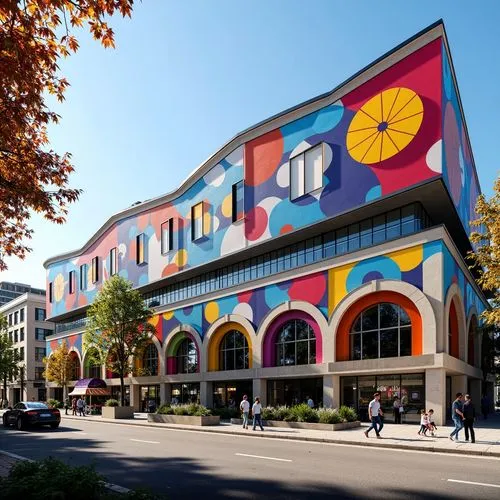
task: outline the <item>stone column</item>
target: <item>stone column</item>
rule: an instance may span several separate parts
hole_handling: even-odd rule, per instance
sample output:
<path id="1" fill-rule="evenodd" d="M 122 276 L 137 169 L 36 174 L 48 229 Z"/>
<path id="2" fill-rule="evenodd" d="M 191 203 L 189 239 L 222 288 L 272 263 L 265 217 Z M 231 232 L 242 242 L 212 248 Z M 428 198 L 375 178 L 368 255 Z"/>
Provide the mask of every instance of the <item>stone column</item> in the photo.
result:
<path id="1" fill-rule="evenodd" d="M 201 381 L 200 384 L 200 403 L 205 406 L 209 408 L 213 407 L 213 382 Z"/>
<path id="2" fill-rule="evenodd" d="M 323 399 L 322 403 L 324 408 L 332 408 L 334 405 L 334 396 L 333 379 L 333 375 L 323 375 Z M 320 402 L 315 402 L 316 405 Z"/>
<path id="3" fill-rule="evenodd" d="M 143 409 L 141 408 L 140 393 L 140 385 L 138 384 L 131 383 L 130 386 L 130 406 L 133 407 L 135 412 L 139 412 Z M 126 384 L 125 387 L 126 389 Z"/>
<path id="4" fill-rule="evenodd" d="M 452 402 L 455 398 L 456 393 L 461 392 L 462 394 L 466 394 L 468 389 L 467 384 L 467 375 L 456 375 L 451 377 L 451 394 Z"/>
<path id="5" fill-rule="evenodd" d="M 267 379 L 253 379 L 253 399 L 258 396 L 263 407 L 267 406 Z M 250 402 L 251 406 L 254 402 Z"/>
<path id="6" fill-rule="evenodd" d="M 446 421 L 446 372 L 444 368 L 432 368 L 425 370 L 425 387 L 426 401 L 425 405 L 426 409 L 434 409 L 434 420 L 437 426 L 445 425 Z"/>

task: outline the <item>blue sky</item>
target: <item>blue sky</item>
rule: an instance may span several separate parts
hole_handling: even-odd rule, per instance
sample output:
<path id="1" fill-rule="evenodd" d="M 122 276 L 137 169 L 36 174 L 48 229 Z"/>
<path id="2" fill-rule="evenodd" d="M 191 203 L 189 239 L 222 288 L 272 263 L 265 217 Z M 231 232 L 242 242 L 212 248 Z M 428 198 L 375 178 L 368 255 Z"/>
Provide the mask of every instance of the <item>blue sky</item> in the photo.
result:
<path id="1" fill-rule="evenodd" d="M 48 257 L 80 247 L 110 216 L 137 201 L 152 198 L 173 190 L 201 163 L 238 132 L 278 112 L 331 89 L 387 51 L 440 18 L 444 18 L 482 189 L 489 196 L 499 168 L 495 148 L 500 136 L 500 121 L 496 116 L 500 96 L 499 19 L 500 4 L 493 0 L 480 2 L 432 1 L 407 2 L 373 1 L 344 2 L 331 0 L 262 0 L 249 2 L 188 0 L 181 2 L 162 0 L 144 0 L 136 6 L 131 20 L 114 19 L 111 23 L 116 32 L 117 50 L 105 50 L 83 33 L 78 33 L 81 47 L 78 53 L 60 64 L 71 85 L 64 104 L 55 108 L 63 117 L 60 125 L 51 129 L 52 146 L 59 152 L 71 151 L 76 169 L 70 184 L 84 190 L 80 200 L 72 206 L 66 225 L 56 226 L 36 217 L 31 220 L 35 233 L 31 245 L 34 251 L 23 261 L 8 259 L 9 270 L 0 274 L 0 280 L 18 281 L 45 287 L 45 274 L 42 263 Z"/>

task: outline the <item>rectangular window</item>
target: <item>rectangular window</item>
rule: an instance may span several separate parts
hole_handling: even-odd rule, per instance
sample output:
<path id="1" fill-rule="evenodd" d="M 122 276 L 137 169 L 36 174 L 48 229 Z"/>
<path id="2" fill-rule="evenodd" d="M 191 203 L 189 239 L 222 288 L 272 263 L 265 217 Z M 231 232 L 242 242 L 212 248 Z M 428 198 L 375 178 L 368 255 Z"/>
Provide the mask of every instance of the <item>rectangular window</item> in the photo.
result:
<path id="1" fill-rule="evenodd" d="M 20 322 L 24 322 L 24 308 L 23 308 L 19 310 L 20 314 Z"/>
<path id="2" fill-rule="evenodd" d="M 137 265 L 140 265 L 146 263 L 145 248 L 145 246 L 146 238 L 144 233 L 142 233 L 136 236 L 136 261 Z"/>
<path id="3" fill-rule="evenodd" d="M 46 350 L 45 348 L 35 347 L 35 360 L 38 361 L 43 361 L 43 358 L 46 357 Z"/>
<path id="4" fill-rule="evenodd" d="M 25 332 L 24 327 L 21 327 L 19 332 L 20 334 L 20 342 L 23 342 L 24 340 L 24 334 Z"/>
<path id="5" fill-rule="evenodd" d="M 292 200 L 300 197 L 308 193 L 315 191 L 323 186 L 323 172 L 324 168 L 323 157 L 323 142 L 312 148 L 290 159 L 290 195 Z"/>
<path id="6" fill-rule="evenodd" d="M 172 218 L 161 224 L 161 252 L 163 255 L 169 253 L 173 248 L 173 218 Z"/>
<path id="7" fill-rule="evenodd" d="M 35 380 L 43 380 L 44 376 L 43 378 L 44 368 L 42 367 L 35 367 Z"/>
<path id="8" fill-rule="evenodd" d="M 17 325 L 19 322 L 19 314 L 17 310 L 14 314 L 14 325 Z"/>
<path id="9" fill-rule="evenodd" d="M 203 221 L 204 217 L 203 208 L 203 201 L 193 206 L 191 210 L 191 222 L 192 240 L 194 241 L 203 237 L 204 235 L 204 226 Z"/>
<path id="10" fill-rule="evenodd" d="M 235 222 L 243 218 L 244 214 L 244 185 L 242 180 L 232 186 L 232 221 Z"/>
<path id="11" fill-rule="evenodd" d="M 40 321 L 45 321 L 46 315 L 46 310 L 42 308 L 35 308 L 35 320 Z"/>
<path id="12" fill-rule="evenodd" d="M 49 284 L 49 302 L 51 303 L 53 300 L 53 284 L 51 281 Z"/>
<path id="13" fill-rule="evenodd" d="M 118 257 L 117 248 L 115 247 L 110 250 L 109 257 L 109 275 L 112 276 L 116 274 L 117 274 L 118 266 Z"/>
<path id="14" fill-rule="evenodd" d="M 24 361 L 24 346 L 20 347 L 19 353 L 20 361 Z"/>
<path id="15" fill-rule="evenodd" d="M 76 273 L 74 270 L 69 272 L 69 294 L 73 294 L 75 293 L 76 283 Z"/>
<path id="16" fill-rule="evenodd" d="M 13 315 L 11 314 L 9 314 L 8 318 L 8 322 L 9 326 L 12 326 Z"/>
<path id="17" fill-rule="evenodd" d="M 95 283 L 99 281 L 99 258 L 97 257 L 92 258 L 91 268 L 92 282 Z"/>
<path id="18" fill-rule="evenodd" d="M 17 343 L 19 341 L 18 334 L 18 330 L 16 330 L 18 329 L 14 330 L 14 343 Z"/>
<path id="19" fill-rule="evenodd" d="M 9 331 L 8 336 L 9 336 L 9 340 L 11 343 L 13 339 L 12 336 L 12 331 Z"/>
<path id="20" fill-rule="evenodd" d="M 35 328 L 35 339 L 39 341 L 45 341 L 47 336 L 51 335 L 53 333 L 52 330 L 41 328 Z"/>
<path id="21" fill-rule="evenodd" d="M 87 290 L 88 269 L 88 264 L 84 264 L 80 266 L 80 290 L 83 291 Z"/>

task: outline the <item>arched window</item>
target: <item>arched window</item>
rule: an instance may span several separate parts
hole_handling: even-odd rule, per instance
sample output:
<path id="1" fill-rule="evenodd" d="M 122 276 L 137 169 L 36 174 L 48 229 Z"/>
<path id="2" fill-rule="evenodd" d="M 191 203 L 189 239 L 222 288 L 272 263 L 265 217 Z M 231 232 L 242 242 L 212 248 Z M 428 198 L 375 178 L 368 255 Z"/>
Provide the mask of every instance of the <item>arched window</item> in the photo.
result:
<path id="1" fill-rule="evenodd" d="M 158 353 L 155 344 L 149 344 L 146 348 L 143 355 L 143 368 L 144 372 L 150 375 L 158 375 Z"/>
<path id="2" fill-rule="evenodd" d="M 79 360 L 77 355 L 74 351 L 70 353 L 70 365 L 69 376 L 70 380 L 78 380 L 80 377 L 80 371 Z"/>
<path id="3" fill-rule="evenodd" d="M 219 370 L 232 370 L 247 369 L 249 366 L 249 352 L 247 340 L 243 333 L 237 330 L 232 330 L 226 333 L 220 344 L 219 353 Z"/>
<path id="4" fill-rule="evenodd" d="M 313 329 L 305 320 L 291 320 L 284 324 L 280 329 L 277 336 L 276 347 L 276 366 L 282 366 L 312 364 L 316 364 L 316 341 Z"/>
<path id="5" fill-rule="evenodd" d="M 101 366 L 96 360 L 98 357 L 98 352 L 95 348 L 91 348 L 91 352 L 86 355 L 85 362 L 85 376 L 88 378 L 101 378 Z M 94 357 L 96 359 L 90 359 Z"/>
<path id="6" fill-rule="evenodd" d="M 352 360 L 405 356 L 411 356 L 411 321 L 405 310 L 396 304 L 388 303 L 380 303 L 366 309 L 357 317 L 352 326 L 350 334 L 350 351 Z"/>
<path id="7" fill-rule="evenodd" d="M 457 309 L 454 298 L 450 305 L 449 313 L 448 344 L 448 354 L 454 357 L 459 358 L 459 325 L 458 320 Z"/>
<path id="8" fill-rule="evenodd" d="M 198 370 L 198 354 L 195 343 L 192 339 L 186 337 L 181 343 L 178 348 L 176 355 L 176 363 L 177 373 L 196 373 Z"/>

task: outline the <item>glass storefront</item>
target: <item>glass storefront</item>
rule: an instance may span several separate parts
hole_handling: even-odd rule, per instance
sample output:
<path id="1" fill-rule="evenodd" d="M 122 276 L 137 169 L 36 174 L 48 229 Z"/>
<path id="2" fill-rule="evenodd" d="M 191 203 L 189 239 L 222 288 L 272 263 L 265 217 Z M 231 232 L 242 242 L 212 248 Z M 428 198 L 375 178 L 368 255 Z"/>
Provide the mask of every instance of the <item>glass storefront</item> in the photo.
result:
<path id="1" fill-rule="evenodd" d="M 277 380 L 267 380 L 267 404 L 271 406 L 278 406 L 282 405 L 291 406 L 307 402 L 308 397 L 312 398 L 316 406 L 322 406 L 323 392 L 323 378 L 318 378 L 293 379 Z"/>
<path id="2" fill-rule="evenodd" d="M 160 404 L 160 384 L 156 385 L 144 385 L 140 387 L 140 391 L 141 411 L 144 412 L 152 411 L 156 411 Z"/>
<path id="3" fill-rule="evenodd" d="M 180 383 L 178 384 L 172 384 L 171 399 L 172 404 L 200 403 L 200 383 Z"/>
<path id="4" fill-rule="evenodd" d="M 120 386 L 112 386 L 110 387 L 111 391 L 111 398 L 117 400 L 121 403 L 121 393 Z M 130 404 L 130 388 L 127 384 L 125 387 L 125 406 L 129 406 Z"/>
<path id="5" fill-rule="evenodd" d="M 405 411 L 402 417 L 402 423 L 420 423 L 420 411 L 425 408 L 425 376 L 422 372 L 414 374 L 348 377 L 341 377 L 341 404 L 354 407 L 357 411 L 362 421 L 368 421 L 368 404 L 373 398 L 373 394 L 377 391 L 381 393 L 381 405 L 386 422 L 394 422 L 393 403 L 396 396 L 400 398 Z"/>
<path id="6" fill-rule="evenodd" d="M 234 408 L 238 408 L 244 394 L 248 396 L 249 401 L 253 400 L 252 389 L 253 383 L 250 379 L 249 381 L 236 381 L 220 383 L 216 382 L 214 383 L 213 403 L 214 408 L 220 408 L 225 407 Z"/>

